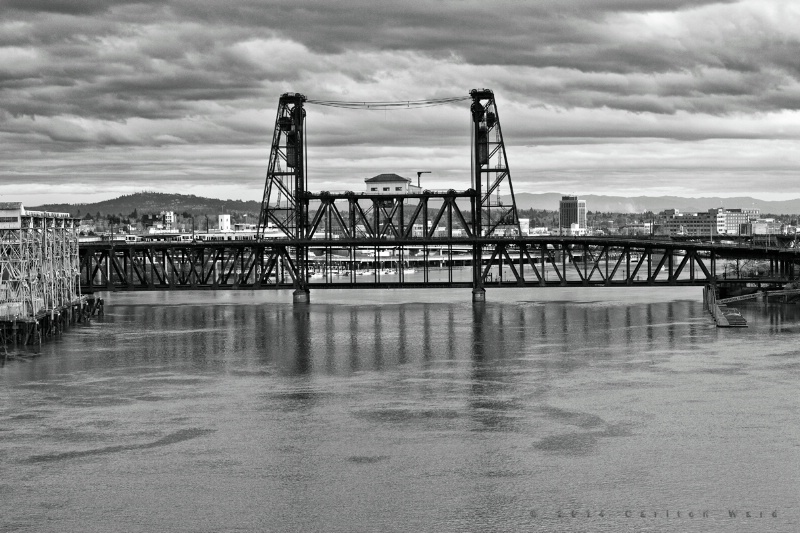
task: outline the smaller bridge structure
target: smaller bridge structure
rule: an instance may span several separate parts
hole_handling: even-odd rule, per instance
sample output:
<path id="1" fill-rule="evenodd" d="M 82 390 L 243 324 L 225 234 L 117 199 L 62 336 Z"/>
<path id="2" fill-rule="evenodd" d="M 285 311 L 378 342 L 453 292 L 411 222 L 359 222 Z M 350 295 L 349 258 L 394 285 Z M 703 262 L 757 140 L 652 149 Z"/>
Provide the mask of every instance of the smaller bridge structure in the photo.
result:
<path id="1" fill-rule="evenodd" d="M 800 296 L 800 289 L 786 289 L 782 290 L 778 289 L 779 290 L 768 290 L 758 291 L 747 294 L 719 299 L 717 301 L 718 303 L 723 304 L 756 299 L 765 300 L 769 298 L 780 297 L 787 299 L 791 297 L 796 297 Z"/>
<path id="2" fill-rule="evenodd" d="M 17 345 L 41 344 L 43 338 L 58 334 L 69 325 L 86 318 L 87 300 L 81 295 L 79 283 L 78 220 L 68 214 L 28 210 L 20 202 L 0 202 L 0 354 L 4 356 Z"/>

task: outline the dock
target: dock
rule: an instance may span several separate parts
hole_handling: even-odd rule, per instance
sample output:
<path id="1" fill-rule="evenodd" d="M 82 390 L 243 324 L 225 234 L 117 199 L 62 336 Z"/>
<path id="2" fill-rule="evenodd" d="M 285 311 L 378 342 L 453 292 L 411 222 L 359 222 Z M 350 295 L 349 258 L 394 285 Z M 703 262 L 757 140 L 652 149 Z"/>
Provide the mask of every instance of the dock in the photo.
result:
<path id="1" fill-rule="evenodd" d="M 82 296 L 67 305 L 60 306 L 56 309 L 40 310 L 35 316 L 15 315 L 0 315 L 0 365 L 9 359 L 30 355 L 31 347 L 36 352 L 41 345 L 48 340 L 59 337 L 71 326 L 88 323 L 93 316 L 103 316 L 104 302 L 102 298 L 91 296 Z"/>
<path id="2" fill-rule="evenodd" d="M 717 327 L 747 327 L 748 325 L 746 320 L 742 316 L 738 309 L 729 307 L 724 304 L 717 304 L 717 314 L 715 318 Z"/>
<path id="3" fill-rule="evenodd" d="M 718 299 L 717 288 L 715 285 L 706 285 L 704 288 L 704 299 L 705 307 L 710 313 L 715 322 L 717 327 L 747 327 L 748 325 L 746 320 L 736 308 L 729 307 Z"/>
<path id="4" fill-rule="evenodd" d="M 20 202 L 0 202 L 0 360 L 4 361 L 16 354 L 25 354 L 28 346 L 38 347 L 46 340 L 58 336 L 69 326 L 86 321 L 93 315 L 102 311 L 103 300 L 90 295 L 82 295 L 79 280 L 79 255 L 77 229 L 80 221 L 68 214 L 26 210 Z"/>

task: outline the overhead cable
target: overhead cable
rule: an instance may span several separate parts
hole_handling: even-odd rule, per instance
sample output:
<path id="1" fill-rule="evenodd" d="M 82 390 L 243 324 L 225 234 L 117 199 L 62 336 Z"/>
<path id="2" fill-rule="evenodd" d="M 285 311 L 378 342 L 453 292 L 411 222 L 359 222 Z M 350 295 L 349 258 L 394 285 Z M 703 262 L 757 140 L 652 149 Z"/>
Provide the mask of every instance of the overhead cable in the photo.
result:
<path id="1" fill-rule="evenodd" d="M 439 106 L 471 99 L 471 96 L 460 96 L 435 99 L 396 101 L 341 101 L 321 100 L 307 99 L 306 103 L 331 107 L 349 109 L 376 110 L 391 110 L 412 109 Z"/>

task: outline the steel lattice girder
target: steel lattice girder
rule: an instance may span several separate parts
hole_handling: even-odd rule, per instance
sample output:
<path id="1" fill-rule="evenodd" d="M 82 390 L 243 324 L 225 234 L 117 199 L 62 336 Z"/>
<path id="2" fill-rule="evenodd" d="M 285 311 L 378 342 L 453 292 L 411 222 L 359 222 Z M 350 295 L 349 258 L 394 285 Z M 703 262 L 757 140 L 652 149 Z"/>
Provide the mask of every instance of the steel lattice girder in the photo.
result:
<path id="1" fill-rule="evenodd" d="M 21 211 L 18 228 L 0 230 L 0 304 L 12 304 L 6 308 L 24 316 L 35 316 L 48 312 L 54 313 L 63 307 L 71 306 L 80 296 L 80 288 L 77 283 L 78 263 L 78 242 L 74 219 L 48 213 Z"/>
<path id="2" fill-rule="evenodd" d="M 566 238 L 400 239 L 353 239 L 343 238 L 255 243 L 136 244 L 111 246 L 95 244 L 81 248 L 81 284 L 87 289 L 165 290 L 188 288 L 245 288 L 278 289 L 296 288 L 302 276 L 313 271 L 323 273 L 310 287 L 379 287 L 472 286 L 458 271 L 474 264 L 475 257 L 480 258 L 475 272 L 483 284 L 530 286 L 586 285 L 599 286 L 640 285 L 704 285 L 719 275 L 716 263 L 719 257 L 755 256 L 774 262 L 783 273 L 795 271 L 785 266 L 800 263 L 798 252 L 788 252 L 729 249 L 682 243 Z M 310 251 L 303 265 L 296 265 L 297 246 Z M 359 267 L 374 273 L 372 278 L 355 278 Z M 395 277 L 380 274 L 384 264 L 391 264 Z M 416 276 L 403 275 L 403 268 L 417 269 Z M 447 275 L 437 280 L 428 274 L 436 271 Z"/>
<path id="3" fill-rule="evenodd" d="M 290 288 L 298 276 L 291 254 L 292 247 L 282 245 L 254 244 L 243 246 L 233 246 L 223 243 L 163 245 L 152 246 L 130 245 L 116 246 L 112 249 L 96 245 L 82 247 L 81 255 L 81 283 L 83 287 L 96 290 L 111 287 L 122 289 L 155 289 L 200 288 Z"/>
<path id="4" fill-rule="evenodd" d="M 473 237 L 472 226 L 475 191 L 453 192 L 444 193 L 387 195 L 343 193 L 339 194 L 307 194 L 309 201 L 319 201 L 319 206 L 311 220 L 305 235 L 306 239 L 319 238 L 351 238 L 430 239 L 438 235 L 452 239 L 456 230 L 464 237 Z M 465 213 L 459 204 L 459 200 L 470 205 L 470 212 Z M 420 226 L 422 231 L 415 236 L 414 225 Z"/>

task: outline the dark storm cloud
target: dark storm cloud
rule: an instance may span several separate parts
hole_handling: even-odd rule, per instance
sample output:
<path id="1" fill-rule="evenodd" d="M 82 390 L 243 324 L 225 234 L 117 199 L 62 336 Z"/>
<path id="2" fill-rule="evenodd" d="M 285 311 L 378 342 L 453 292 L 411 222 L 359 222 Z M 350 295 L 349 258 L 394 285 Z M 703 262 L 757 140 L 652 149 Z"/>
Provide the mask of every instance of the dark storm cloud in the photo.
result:
<path id="1" fill-rule="evenodd" d="M 765 110 L 775 101 L 796 109 L 792 92 L 762 98 L 763 83 L 752 84 L 755 73 L 770 79 L 771 91 L 792 81 L 798 69 L 797 40 L 756 32 L 747 39 L 726 42 L 738 34 L 735 26 L 710 39 L 687 30 L 671 38 L 641 30 L 642 20 L 625 21 L 625 17 L 654 12 L 691 18 L 687 11 L 722 2 L 562 0 L 531 3 L 416 2 L 381 5 L 357 0 L 332 3 L 239 1 L 229 2 L 175 0 L 150 6 L 140 2 L 29 2 L 5 1 L 10 11 L 27 9 L 24 17 L 1 33 L 2 45 L 37 52 L 34 60 L 11 69 L 0 67 L 0 89 L 4 97 L 3 108 L 15 115 L 47 115 L 72 114 L 119 121 L 128 117 L 175 118 L 193 112 L 195 102 L 227 101 L 250 105 L 271 84 L 302 85 L 304 69 L 329 70 L 358 83 L 376 82 L 374 67 L 346 63 L 353 51 L 414 53 L 477 68 L 500 66 L 534 69 L 563 69 L 550 88 L 540 88 L 535 76 L 520 71 L 519 81 L 485 78 L 499 90 L 508 89 L 551 105 L 570 107 L 607 106 L 631 112 L 673 113 L 678 110 L 724 113 L 750 109 Z M 680 93 L 668 78 L 649 86 L 637 82 L 601 88 L 590 74 L 605 73 L 633 76 L 676 72 L 695 73 L 681 80 Z M 305 54 L 277 56 L 246 57 L 241 44 L 271 38 L 308 47 Z M 714 83 L 737 88 L 743 98 L 715 101 Z M 711 67 L 739 76 L 717 82 L 699 71 Z M 320 84 L 317 97 L 337 97 L 337 89 Z M 747 20 L 747 24 L 763 31 L 765 22 Z M 324 64 L 312 63 L 322 57 Z"/>
<path id="2" fill-rule="evenodd" d="M 59 0 L 0 0 L 0 8 L 3 12 L 16 11 L 34 13 L 54 13 L 70 15 L 90 15 L 105 12 L 114 7 L 122 5 L 156 3 L 158 0 Z"/>
<path id="3" fill-rule="evenodd" d="M 682 9 L 729 3 L 716 1 L 636 1 L 562 0 L 527 2 L 408 2 L 377 4 L 371 1 L 312 2 L 294 1 L 264 3 L 243 1 L 237 4 L 238 9 L 231 9 L 225 4 L 176 0 L 171 4 L 174 12 L 191 20 L 223 22 L 239 27 L 270 29 L 289 39 L 299 42 L 320 53 L 340 53 L 345 50 L 415 50 L 443 56 L 455 54 L 474 64 L 515 64 L 535 66 L 567 66 L 584 65 L 588 70 L 648 66 L 658 69 L 689 60 L 676 53 L 663 57 L 665 48 L 641 41 L 636 48 L 629 48 L 615 34 L 615 29 L 606 25 L 608 16 L 628 13 L 651 12 L 669 12 Z"/>
<path id="4" fill-rule="evenodd" d="M 619 40 L 605 23 L 606 16 L 622 13 L 666 12 L 734 1 L 657 1 L 549 0 L 533 2 L 465 2 L 461 1 L 377 3 L 371 1 L 353 0 L 334 2 L 284 1 L 265 3 L 245 0 L 236 4 L 238 9 L 229 9 L 226 4 L 176 0 L 171 5 L 175 13 L 192 20 L 222 22 L 238 27 L 269 29 L 286 38 L 303 44 L 313 51 L 322 54 L 339 54 L 346 50 L 413 50 L 439 57 L 458 56 L 465 62 L 478 65 L 523 65 L 536 67 L 559 66 L 588 71 L 630 72 L 639 69 L 659 71 L 685 67 L 693 60 L 683 51 L 671 51 L 652 43 L 640 42 L 634 49 Z"/>

